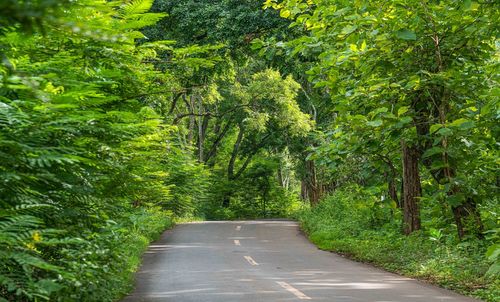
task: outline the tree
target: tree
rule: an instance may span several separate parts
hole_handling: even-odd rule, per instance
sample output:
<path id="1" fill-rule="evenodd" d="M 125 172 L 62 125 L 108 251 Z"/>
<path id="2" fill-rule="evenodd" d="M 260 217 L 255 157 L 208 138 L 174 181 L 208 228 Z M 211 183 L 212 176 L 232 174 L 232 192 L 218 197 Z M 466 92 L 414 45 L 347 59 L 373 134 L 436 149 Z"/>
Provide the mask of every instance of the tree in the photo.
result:
<path id="1" fill-rule="evenodd" d="M 274 146 L 283 149 L 286 145 L 287 137 L 302 136 L 308 133 L 313 127 L 308 115 L 301 112 L 295 100 L 299 86 L 290 76 L 285 79 L 281 78 L 279 71 L 267 70 L 253 75 L 250 82 L 246 85 L 236 84 L 235 98 L 239 101 L 239 110 L 236 114 L 237 136 L 233 146 L 227 169 L 227 176 L 230 181 L 239 178 L 248 166 L 255 155 L 262 149 Z M 240 157 L 242 162 L 239 168 L 235 168 L 236 162 Z M 224 201 L 224 205 L 229 206 L 227 197 Z"/>
<path id="2" fill-rule="evenodd" d="M 287 43 L 295 54 L 317 52 L 319 61 L 309 72 L 316 87 L 328 87 L 340 114 L 367 114 L 382 107 L 393 113 L 400 111 L 405 112 L 398 120 L 405 125 L 395 139 L 402 141 L 404 171 L 414 173 L 405 173 L 403 201 L 407 210 L 418 211 L 413 204 L 420 198 L 420 178 L 416 163 L 421 163 L 430 169 L 437 184 L 443 185 L 447 195 L 446 199 L 452 209 L 460 238 L 467 233 L 481 234 L 481 226 L 475 200 L 472 196 L 467 197 L 459 192 L 469 191 L 466 184 L 458 180 L 457 174 L 459 158 L 450 159 L 451 143 L 460 144 L 456 139 L 451 139 L 451 133 L 445 125 L 452 124 L 468 128 L 467 110 L 484 107 L 492 99 L 479 97 L 489 88 L 483 84 L 489 81 L 488 64 L 495 54 L 494 39 L 498 32 L 493 22 L 498 16 L 498 11 L 492 3 L 460 2 L 456 1 L 420 2 L 407 0 L 381 4 L 369 1 L 348 2 L 340 1 L 267 1 L 265 6 L 280 9 L 281 16 L 295 20 L 294 26 L 303 26 L 310 34 Z M 408 213 L 405 217 L 417 217 L 418 213 Z M 483 118 L 476 109 L 475 120 Z M 472 228 L 464 226 L 470 224 L 465 221 L 475 221 Z M 419 228 L 417 222 L 408 232 Z M 380 120 L 381 125 L 393 125 Z M 429 152 L 431 148 L 435 153 L 431 156 Z M 478 65 L 478 60 L 484 63 Z"/>

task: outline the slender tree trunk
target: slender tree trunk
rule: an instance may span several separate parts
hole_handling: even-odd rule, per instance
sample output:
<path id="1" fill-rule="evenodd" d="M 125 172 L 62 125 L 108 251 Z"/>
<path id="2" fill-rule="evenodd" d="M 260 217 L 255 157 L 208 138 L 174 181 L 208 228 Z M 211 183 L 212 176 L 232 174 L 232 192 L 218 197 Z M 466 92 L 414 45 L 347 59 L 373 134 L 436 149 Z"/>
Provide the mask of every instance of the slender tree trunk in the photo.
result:
<path id="1" fill-rule="evenodd" d="M 244 129 L 242 125 L 240 125 L 238 134 L 237 139 L 233 147 L 233 149 L 230 160 L 229 161 L 227 171 L 227 175 L 228 181 L 233 181 L 235 178 L 235 172 L 234 170 L 237 157 L 240 146 L 243 139 L 244 131 Z M 223 199 L 223 207 L 227 207 L 226 208 L 230 206 L 230 198 L 231 192 L 226 192 Z"/>
<path id="2" fill-rule="evenodd" d="M 283 187 L 288 190 L 290 187 L 290 176 L 289 174 L 285 176 L 283 180 Z"/>
<path id="3" fill-rule="evenodd" d="M 394 175 L 390 175 L 390 177 L 386 172 L 385 174 L 386 178 L 388 179 L 387 182 L 388 185 L 387 189 L 388 191 L 387 192 L 390 198 L 395 202 L 398 207 L 401 207 L 401 205 L 400 205 L 397 193 L 395 176 Z"/>
<path id="4" fill-rule="evenodd" d="M 173 97 L 171 106 L 168 112 L 169 115 L 173 113 L 175 109 L 179 98 L 184 95 L 184 92 L 180 92 L 182 93 L 179 93 Z"/>
<path id="5" fill-rule="evenodd" d="M 394 179 L 391 179 L 388 183 L 388 193 L 391 198 L 396 204 L 399 208 L 401 206 L 399 201 L 396 188 Z"/>
<path id="6" fill-rule="evenodd" d="M 451 207 L 457 229 L 458 237 L 462 239 L 467 235 L 473 235 L 479 238 L 483 238 L 484 225 L 483 225 L 479 211 L 476 202 L 472 197 L 468 197 L 466 200 L 457 205 Z M 452 180 L 455 175 L 455 171 L 448 166 L 447 153 L 444 153 L 443 156 L 446 166 L 443 170 L 443 174 L 445 178 L 446 183 L 451 184 Z M 455 196 L 460 193 L 460 188 L 457 186 L 453 186 L 448 193 L 448 196 Z"/>
<path id="7" fill-rule="evenodd" d="M 314 161 L 308 160 L 305 162 L 306 170 L 306 177 L 307 191 L 309 199 L 311 206 L 313 206 L 317 205 L 321 196 L 321 187 L 318 182 L 317 175 L 317 173 Z"/>
<path id="8" fill-rule="evenodd" d="M 484 227 L 475 201 L 472 197 L 468 197 L 467 199 L 457 206 L 452 206 L 452 210 L 455 222 L 457 226 L 457 232 L 460 239 L 463 239 L 467 234 L 474 235 L 482 239 L 483 235 Z M 441 175 L 445 183 L 452 184 L 456 173 L 450 164 L 449 155 L 447 151 L 449 142 L 447 137 L 442 137 L 441 144 L 443 148 L 442 159 L 444 166 L 441 173 L 436 174 Z M 446 117 L 449 110 L 448 96 L 446 94 L 442 101 L 439 110 L 440 123 L 445 124 L 447 119 Z M 447 195 L 452 196 L 460 193 L 460 188 L 454 185 L 449 191 Z"/>
<path id="9" fill-rule="evenodd" d="M 484 238 L 483 231 L 484 233 L 484 226 L 481 219 L 480 214 L 477 208 L 477 205 L 474 199 L 468 198 L 467 200 L 458 206 L 452 207 L 453 212 L 455 221 L 457 228 L 459 238 L 462 239 L 468 234 L 474 235 L 479 238 Z"/>
<path id="10" fill-rule="evenodd" d="M 219 144 L 220 144 L 230 128 L 231 124 L 232 125 L 231 121 L 228 121 L 225 126 L 221 129 L 221 126 L 218 124 L 216 124 L 216 128 L 217 130 L 216 132 L 217 136 L 210 149 L 208 153 L 204 158 L 205 162 L 210 166 L 208 167 L 213 167 L 215 164 L 215 159 L 214 158 L 216 157 Z M 210 159 L 214 159 L 214 160 L 210 160 Z"/>
<path id="11" fill-rule="evenodd" d="M 301 180 L 301 197 L 304 201 L 310 198 L 307 196 L 309 195 L 308 192 L 307 180 Z"/>
<path id="12" fill-rule="evenodd" d="M 397 193 L 396 185 L 396 181 L 398 174 L 397 170 L 392 162 L 388 157 L 380 156 L 385 163 L 386 163 L 389 168 L 390 172 L 385 172 L 384 175 L 387 180 L 388 188 L 388 194 L 390 198 L 394 201 L 399 208 L 401 208 L 401 206 Z"/>
<path id="13" fill-rule="evenodd" d="M 189 145 L 192 145 L 193 141 L 195 124 L 194 107 L 194 97 L 192 96 L 190 96 L 189 107 L 189 113 L 191 114 L 189 117 L 188 136 L 188 141 Z"/>
<path id="14" fill-rule="evenodd" d="M 207 115 L 202 115 L 204 111 L 204 110 L 201 97 L 198 97 L 198 112 L 200 116 L 199 115 L 198 128 L 198 160 L 200 163 L 204 162 L 204 145 L 206 133 L 206 131 L 210 117 Z"/>
<path id="15" fill-rule="evenodd" d="M 234 170 L 235 164 L 240 146 L 243 139 L 244 132 L 243 128 L 240 124 L 237 139 L 233 147 L 232 153 L 229 162 L 227 171 L 228 179 L 229 180 L 233 180 L 234 178 Z"/>
<path id="16" fill-rule="evenodd" d="M 279 168 L 278 166 L 277 175 L 279 185 L 283 188 L 285 187 L 284 182 L 284 178 L 283 173 L 281 165 Z"/>
<path id="17" fill-rule="evenodd" d="M 419 200 L 422 195 L 421 185 L 419 173 L 419 167 L 420 153 L 416 147 L 408 145 L 402 140 L 403 166 L 403 232 L 407 235 L 420 229 L 421 227 L 419 204 Z"/>

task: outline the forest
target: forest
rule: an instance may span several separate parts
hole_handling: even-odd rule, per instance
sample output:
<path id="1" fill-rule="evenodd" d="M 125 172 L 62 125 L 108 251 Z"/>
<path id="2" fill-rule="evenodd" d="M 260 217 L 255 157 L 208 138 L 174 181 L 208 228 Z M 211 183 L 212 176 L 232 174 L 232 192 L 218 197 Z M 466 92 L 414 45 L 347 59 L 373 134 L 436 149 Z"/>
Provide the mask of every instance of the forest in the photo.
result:
<path id="1" fill-rule="evenodd" d="M 188 221 L 275 218 L 296 219 L 314 244 L 323 249 L 488 301 L 500 301 L 500 282 L 499 125 L 500 75 L 500 5 L 495 0 L 260 0 L 1 0 L 0 13 L 0 301 L 117 301 L 132 290 L 134 273 L 148 244 L 176 223 Z"/>

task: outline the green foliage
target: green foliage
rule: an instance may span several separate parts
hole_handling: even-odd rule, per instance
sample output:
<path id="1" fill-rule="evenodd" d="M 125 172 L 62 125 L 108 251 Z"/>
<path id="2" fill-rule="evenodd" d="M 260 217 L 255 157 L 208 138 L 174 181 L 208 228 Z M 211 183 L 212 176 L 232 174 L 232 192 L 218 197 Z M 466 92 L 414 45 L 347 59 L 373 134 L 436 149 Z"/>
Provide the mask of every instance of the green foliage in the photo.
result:
<path id="1" fill-rule="evenodd" d="M 260 1 L 157 1 L 147 0 L 5 1 L 0 4 L 0 281 L 0 301 L 114 301 L 130 289 L 132 274 L 146 245 L 175 220 L 294 217 L 300 209 L 303 226 L 313 241 L 323 247 L 490 300 L 498 295 L 498 155 L 498 10 L 491 1 L 427 1 L 267 0 L 262 11 Z M 409 237 L 399 236 L 402 200 L 402 144 L 415 147 L 422 193 L 418 198 L 423 229 Z M 328 192 L 336 192 L 310 210 L 297 195 L 313 204 Z M 453 233 L 463 231 L 460 242 Z"/>
<path id="2" fill-rule="evenodd" d="M 124 212 L 125 216 L 116 221 L 109 220 L 98 232 L 84 234 L 82 242 L 73 247 L 66 247 L 61 250 L 62 257 L 60 266 L 71 272 L 73 276 L 59 280 L 61 289 L 57 293 L 58 300 L 65 301 L 113 301 L 129 292 L 132 288 L 134 273 L 139 267 L 142 254 L 146 249 L 151 241 L 156 239 L 165 229 L 172 226 L 172 220 L 169 214 L 158 208 L 150 208 L 148 209 L 136 209 Z"/>
<path id="3" fill-rule="evenodd" d="M 273 158 L 262 156 L 255 159 L 244 175 L 240 178 L 231 181 L 227 180 L 218 174 L 214 172 L 213 187 L 211 192 L 202 209 L 205 218 L 210 220 L 237 219 L 280 218 L 293 218 L 298 211 L 303 207 L 303 202 L 299 200 L 296 194 L 287 190 L 281 186 L 276 180 L 277 161 Z M 229 207 L 221 207 L 221 200 L 229 193 L 232 199 Z"/>
<path id="4" fill-rule="evenodd" d="M 0 296 L 9 301 L 114 301 L 130 289 L 132 274 L 139 264 L 140 255 L 150 241 L 172 223 L 173 201 L 187 208 L 176 213 L 193 213 L 194 200 L 202 189 L 189 192 L 176 186 L 204 181 L 181 180 L 178 175 L 194 172 L 204 176 L 204 169 L 191 161 L 185 160 L 187 156 L 175 142 L 176 127 L 164 123 L 163 117 L 152 109 L 153 100 L 149 93 L 163 89 L 166 95 L 171 94 L 163 82 L 171 76 L 166 72 L 160 72 L 144 61 L 155 59 L 162 43 L 142 47 L 136 45 L 136 40 L 145 37 L 137 30 L 154 23 L 165 15 L 148 13 L 153 1 L 120 1 L 106 2 L 89 0 L 72 3 L 48 1 L 23 1 L 16 4 L 2 3 L 10 8 L 1 12 L 1 21 L 19 22 L 0 31 L 0 49 L 2 57 L 0 68 L 0 172 L 2 180 L 0 187 Z M 29 17 L 29 12 L 39 10 L 40 17 Z M 184 202 L 182 194 L 192 200 Z"/>
<path id="5" fill-rule="evenodd" d="M 250 41 L 256 37 L 268 35 L 272 33 L 282 33 L 288 22 L 280 18 L 276 12 L 261 10 L 262 5 L 260 1 L 243 0 L 204 1 L 194 0 L 187 1 L 183 0 L 168 1 L 160 0 L 155 2 L 153 10 L 167 13 L 170 17 L 147 29 L 145 34 L 151 39 L 175 39 L 182 45 L 191 44 L 206 44 L 227 43 L 229 48 L 234 52 L 239 52 L 247 47 Z"/>
<path id="6" fill-rule="evenodd" d="M 263 7 L 279 10 L 280 16 L 291 21 L 297 35 L 280 40 L 275 38 L 254 41 L 253 46 L 264 57 L 284 56 L 287 60 L 302 65 L 295 70 L 307 75 L 307 85 L 303 85 L 307 101 L 316 113 L 320 131 L 311 136 L 309 147 L 301 149 L 306 156 L 303 181 L 321 188 L 317 194 L 348 187 L 354 184 L 361 186 L 367 200 L 374 196 L 390 205 L 388 214 L 377 207 L 347 213 L 348 220 L 358 222 L 359 215 L 373 227 L 390 218 L 393 224 L 403 217 L 396 206 L 407 212 L 402 184 L 405 180 L 402 146 L 412 146 L 416 151 L 411 157 L 418 165 L 414 183 L 419 185 L 415 215 L 420 215 L 422 229 L 436 242 L 452 250 L 455 246 L 469 245 L 475 257 L 483 256 L 481 263 L 490 263 L 488 278 L 497 277 L 498 260 L 496 251 L 498 242 L 495 232 L 498 228 L 498 150 L 497 145 L 498 129 L 498 89 L 498 9 L 492 2 L 464 1 L 416 1 L 408 0 L 392 2 L 327 0 L 267 0 Z M 353 238 L 365 239 L 362 228 Z M 463 275 L 463 280 L 472 279 L 480 274 Z M 334 229 L 328 236 L 340 238 Z M 464 243 L 456 241 L 454 231 Z M 433 273 L 440 274 L 437 264 Z M 324 95 L 331 101 L 324 103 Z M 415 264 L 426 261 L 420 258 Z M 355 244 L 348 248 L 356 250 Z M 487 253 L 484 245 L 490 246 Z M 391 247 L 386 241 L 384 247 Z M 496 293 L 489 291 L 490 297 Z"/>
<path id="7" fill-rule="evenodd" d="M 346 255 L 354 259 L 371 263 L 391 271 L 422 279 L 467 294 L 476 296 L 489 301 L 495 301 L 500 289 L 497 278 L 486 273 L 489 266 L 488 262 L 483 255 L 486 249 L 485 243 L 477 239 L 472 241 L 459 243 L 453 236 L 441 233 L 436 237 L 436 230 L 430 229 L 429 233 L 419 232 L 406 237 L 400 233 L 400 225 L 397 219 L 398 213 L 391 214 L 391 210 L 383 211 L 387 207 L 377 203 L 377 196 L 359 187 L 346 187 L 325 198 L 318 206 L 302 211 L 299 217 L 302 226 L 308 235 L 311 241 L 323 249 L 330 250 Z M 378 222 L 369 216 L 373 211 L 374 205 L 381 214 Z"/>
<path id="8" fill-rule="evenodd" d="M 247 114 L 244 121 L 250 131 L 265 132 L 268 128 L 273 127 L 278 129 L 282 128 L 286 128 L 291 136 L 295 136 L 299 135 L 303 136 L 312 130 L 312 124 L 308 115 L 303 113 L 296 102 L 295 102 L 300 85 L 290 76 L 283 79 L 278 71 L 271 70 L 267 70 L 253 75 L 250 83 L 246 86 L 241 87 L 235 94 L 241 100 Z"/>
<path id="9" fill-rule="evenodd" d="M 488 231 L 488 239 L 494 243 L 490 246 L 489 246 L 486 252 L 486 256 L 491 265 L 490 266 L 487 272 L 487 275 L 496 276 L 500 275 L 500 244 L 498 244 L 499 238 L 500 229 L 498 228 L 497 228 L 492 230 Z"/>

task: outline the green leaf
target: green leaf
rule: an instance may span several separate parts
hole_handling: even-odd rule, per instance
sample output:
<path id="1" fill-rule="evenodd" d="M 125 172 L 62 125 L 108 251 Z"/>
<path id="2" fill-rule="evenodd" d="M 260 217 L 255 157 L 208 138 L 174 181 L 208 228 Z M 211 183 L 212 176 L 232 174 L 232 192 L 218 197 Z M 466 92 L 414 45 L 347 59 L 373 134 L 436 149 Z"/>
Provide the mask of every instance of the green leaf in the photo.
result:
<path id="1" fill-rule="evenodd" d="M 348 35 L 355 31 L 358 27 L 357 25 L 349 25 L 345 27 L 344 27 L 341 32 L 342 35 Z"/>
<path id="2" fill-rule="evenodd" d="M 399 108 L 398 111 L 397 115 L 400 116 L 406 113 L 409 109 L 409 107 L 407 106 L 403 106 Z"/>
<path id="3" fill-rule="evenodd" d="M 403 116 L 405 117 L 400 118 L 395 126 L 397 128 L 402 128 L 406 125 L 412 122 L 413 121 L 412 117 L 407 116 Z"/>
<path id="4" fill-rule="evenodd" d="M 367 122 L 367 125 L 373 127 L 378 127 L 382 125 L 383 123 L 383 121 L 381 120 L 373 120 L 375 121 L 371 121 Z"/>
<path id="5" fill-rule="evenodd" d="M 388 108 L 386 107 L 380 107 L 375 110 L 372 111 L 368 114 L 372 117 L 373 117 L 379 114 L 380 113 L 384 113 L 388 112 Z"/>
<path id="6" fill-rule="evenodd" d="M 427 158 L 436 154 L 440 154 L 445 150 L 441 147 L 436 146 L 431 148 L 427 150 L 426 150 L 422 156 L 422 158 Z"/>
<path id="7" fill-rule="evenodd" d="M 402 29 L 395 32 L 396 36 L 396 37 L 403 40 L 416 40 L 417 37 L 415 32 L 411 31 L 407 29 Z"/>
<path id="8" fill-rule="evenodd" d="M 366 41 L 364 39 L 361 45 L 360 50 L 361 51 L 365 51 L 367 47 Z"/>
<path id="9" fill-rule="evenodd" d="M 494 244 L 488 248 L 486 253 L 486 257 L 491 261 L 494 261 L 498 259 L 500 255 L 500 244 Z"/>
<path id="10" fill-rule="evenodd" d="M 475 122 L 464 118 L 459 118 L 461 119 L 458 119 L 449 124 L 449 126 L 453 127 L 457 127 L 463 130 L 467 130 L 475 127 Z"/>
<path id="11" fill-rule="evenodd" d="M 464 194 L 460 193 L 457 193 L 453 195 L 447 197 L 447 202 L 450 206 L 455 207 L 460 205 L 465 201 L 465 197 Z"/>
<path id="12" fill-rule="evenodd" d="M 491 265 L 486 273 L 486 275 L 498 275 L 500 272 L 500 263 L 498 262 L 495 263 Z"/>
<path id="13" fill-rule="evenodd" d="M 466 10 L 470 10 L 472 6 L 472 0 L 464 0 L 463 4 L 463 8 Z"/>
<path id="14" fill-rule="evenodd" d="M 442 128 L 441 128 L 435 133 L 441 136 L 446 136 L 444 137 L 451 136 L 453 134 L 453 130 L 449 128 L 444 127 Z"/>
<path id="15" fill-rule="evenodd" d="M 290 17 L 291 13 L 291 11 L 287 9 L 283 9 L 280 11 L 280 15 L 282 18 L 286 18 Z"/>
<path id="16" fill-rule="evenodd" d="M 60 284 L 59 284 L 52 280 L 48 279 L 41 279 L 36 283 L 36 287 L 37 286 L 42 289 L 42 290 L 48 294 L 55 292 L 63 288 L 64 287 Z"/>
<path id="17" fill-rule="evenodd" d="M 441 124 L 433 124 L 432 126 L 431 124 L 430 131 L 431 133 L 435 133 L 438 129 L 442 128 L 444 126 Z"/>
<path id="18" fill-rule="evenodd" d="M 258 38 L 251 40 L 251 48 L 252 50 L 256 50 L 260 49 L 264 46 L 264 42 L 260 39 Z"/>

